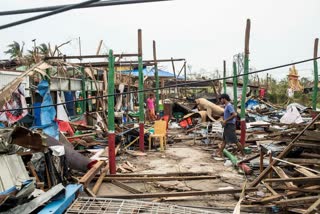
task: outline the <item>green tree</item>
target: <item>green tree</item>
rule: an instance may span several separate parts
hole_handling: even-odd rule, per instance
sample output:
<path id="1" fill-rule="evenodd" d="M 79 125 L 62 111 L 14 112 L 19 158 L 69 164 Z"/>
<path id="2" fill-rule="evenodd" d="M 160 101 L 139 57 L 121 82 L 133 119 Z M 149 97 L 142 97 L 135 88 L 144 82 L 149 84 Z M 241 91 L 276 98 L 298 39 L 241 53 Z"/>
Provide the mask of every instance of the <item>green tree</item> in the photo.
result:
<path id="1" fill-rule="evenodd" d="M 37 47 L 38 51 L 39 49 L 39 54 L 43 56 L 48 56 L 49 54 L 49 49 L 47 44 L 43 43 L 38 46 Z"/>
<path id="2" fill-rule="evenodd" d="M 10 59 L 13 59 L 18 61 L 18 63 L 22 64 L 23 60 L 23 55 L 24 47 L 25 43 L 23 41 L 21 46 L 18 42 L 14 41 L 13 42 L 13 43 L 8 45 L 8 48 L 10 48 L 3 53 L 10 55 Z"/>

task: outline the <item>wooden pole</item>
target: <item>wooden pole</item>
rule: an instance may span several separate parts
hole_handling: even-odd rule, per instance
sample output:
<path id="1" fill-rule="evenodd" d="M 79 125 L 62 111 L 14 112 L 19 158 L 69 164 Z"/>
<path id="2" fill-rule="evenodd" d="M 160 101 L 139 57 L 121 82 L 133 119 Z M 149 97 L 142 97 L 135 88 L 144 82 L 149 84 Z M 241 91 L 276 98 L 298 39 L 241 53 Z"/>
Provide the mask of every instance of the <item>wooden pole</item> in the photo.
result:
<path id="1" fill-rule="evenodd" d="M 236 62 L 233 62 L 233 76 L 234 74 L 233 81 L 233 86 L 234 98 L 233 103 L 234 101 L 234 108 L 237 113 L 238 99 L 237 90 L 238 84 L 237 75 L 237 71 Z"/>
<path id="2" fill-rule="evenodd" d="M 84 67 L 81 67 L 80 70 L 82 74 L 81 83 L 82 95 L 83 99 L 82 104 L 83 102 L 82 108 L 83 106 L 82 113 L 84 113 L 86 112 L 86 102 L 87 104 L 86 98 L 86 94 L 85 79 L 86 74 L 85 76 L 85 74 Z"/>
<path id="3" fill-rule="evenodd" d="M 103 43 L 103 40 L 100 40 L 97 50 L 96 55 L 99 55 L 100 53 L 101 47 Z"/>
<path id="4" fill-rule="evenodd" d="M 226 84 L 226 78 L 225 80 L 226 76 L 226 62 L 227 61 L 223 60 L 223 79 L 224 77 L 223 82 L 223 90 L 224 92 L 222 93 L 226 94 L 227 93 Z"/>
<path id="5" fill-rule="evenodd" d="M 160 101 L 159 92 L 159 82 L 158 67 L 157 63 L 156 50 L 156 43 L 157 42 L 153 41 L 153 54 L 155 66 L 154 64 L 155 73 L 154 76 L 155 74 L 156 88 L 156 112 L 159 113 L 159 99 Z"/>
<path id="6" fill-rule="evenodd" d="M 177 78 L 174 62 L 173 57 L 171 57 L 172 68 L 173 70 L 175 81 L 176 85 L 177 83 Z M 177 93 L 177 87 L 175 87 L 174 90 L 175 96 Z"/>
<path id="7" fill-rule="evenodd" d="M 244 66 L 243 86 L 242 92 L 241 107 L 241 134 L 240 141 L 243 146 L 245 144 L 246 132 L 245 110 L 245 108 L 246 97 L 248 78 L 249 64 L 249 48 L 250 30 L 251 24 L 250 19 L 247 19 L 245 37 L 245 47 Z"/>
<path id="8" fill-rule="evenodd" d="M 318 69 L 317 60 L 315 59 L 314 62 L 314 84 L 312 100 L 312 107 L 315 112 L 316 110 L 317 103 L 318 87 L 318 81 L 319 83 L 318 76 Z M 316 38 L 314 44 L 314 58 L 316 58 L 317 58 L 318 54 L 318 38 Z"/>
<path id="9" fill-rule="evenodd" d="M 138 59 L 139 63 L 138 67 L 139 73 L 139 84 L 138 88 L 139 92 L 139 147 L 140 151 L 144 152 L 144 94 L 143 89 L 144 91 L 143 75 L 143 71 L 142 52 L 142 32 L 140 28 L 138 31 Z"/>
<path id="10" fill-rule="evenodd" d="M 116 172 L 115 150 L 115 138 L 114 111 L 114 98 L 115 100 L 114 91 L 114 59 L 113 52 L 111 49 L 109 52 L 109 60 L 108 81 L 108 96 L 109 94 L 108 101 L 108 140 L 109 166 L 110 174 L 115 174 Z"/>

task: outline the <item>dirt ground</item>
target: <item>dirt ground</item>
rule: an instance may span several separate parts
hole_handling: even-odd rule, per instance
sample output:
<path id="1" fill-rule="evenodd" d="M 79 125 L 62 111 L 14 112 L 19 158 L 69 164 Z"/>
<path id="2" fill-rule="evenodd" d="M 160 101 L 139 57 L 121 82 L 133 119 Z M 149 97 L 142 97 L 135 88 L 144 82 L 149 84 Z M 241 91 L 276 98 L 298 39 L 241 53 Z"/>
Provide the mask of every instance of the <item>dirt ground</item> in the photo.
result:
<path id="1" fill-rule="evenodd" d="M 185 141 L 168 145 L 166 150 L 162 152 L 154 150 L 146 152 L 147 156 L 135 156 L 124 153 L 118 157 L 117 163 L 128 161 L 137 168 L 133 173 L 138 174 L 147 174 L 175 172 L 208 172 L 212 175 L 220 176 L 220 178 L 207 180 L 193 180 L 180 182 L 179 184 L 182 188 L 186 188 L 191 191 L 202 190 L 216 190 L 220 188 L 240 188 L 244 181 L 245 180 L 244 175 L 238 173 L 238 171 L 231 166 L 225 166 L 223 160 L 221 161 L 215 160 L 212 155 L 214 146 L 216 149 L 217 143 L 210 145 L 203 144 L 199 141 L 194 144 L 194 141 Z M 182 198 L 150 199 L 145 200 L 162 201 L 166 203 L 171 203 L 179 205 L 197 207 L 211 207 L 224 213 L 230 213 L 234 207 L 238 200 L 239 194 L 223 194 L 225 195 L 186 197 Z M 135 183 L 131 182 L 126 184 L 140 191 L 148 193 L 177 191 L 161 187 L 161 186 L 171 184 L 178 181 L 165 181 L 163 182 L 146 182 Z M 131 194 L 128 192 L 110 183 L 103 183 L 96 197 L 103 196 L 125 194 Z"/>

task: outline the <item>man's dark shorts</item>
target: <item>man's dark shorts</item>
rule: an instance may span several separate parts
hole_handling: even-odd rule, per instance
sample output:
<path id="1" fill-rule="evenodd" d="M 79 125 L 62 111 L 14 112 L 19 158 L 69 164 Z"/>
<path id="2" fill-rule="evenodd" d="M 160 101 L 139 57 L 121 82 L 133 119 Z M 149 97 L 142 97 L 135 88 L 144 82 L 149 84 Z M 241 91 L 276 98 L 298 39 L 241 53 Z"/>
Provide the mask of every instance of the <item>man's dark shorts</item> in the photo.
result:
<path id="1" fill-rule="evenodd" d="M 236 128 L 235 124 L 229 123 L 227 123 L 224 128 L 223 137 L 224 142 L 229 143 L 237 143 L 238 141 L 236 134 Z"/>

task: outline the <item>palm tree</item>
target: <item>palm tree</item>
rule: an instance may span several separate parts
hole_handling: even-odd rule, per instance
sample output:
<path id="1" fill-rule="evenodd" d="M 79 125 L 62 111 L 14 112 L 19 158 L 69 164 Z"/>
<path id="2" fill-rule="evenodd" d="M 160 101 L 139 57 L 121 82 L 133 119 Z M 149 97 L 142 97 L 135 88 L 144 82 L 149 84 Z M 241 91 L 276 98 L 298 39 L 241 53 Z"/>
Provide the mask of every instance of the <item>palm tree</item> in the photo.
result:
<path id="1" fill-rule="evenodd" d="M 38 46 L 37 47 L 38 51 L 39 49 L 39 54 L 41 54 L 43 56 L 48 56 L 49 54 L 49 49 L 47 44 L 43 43 Z"/>
<path id="2" fill-rule="evenodd" d="M 23 42 L 22 41 L 22 46 L 19 45 L 21 44 L 17 43 L 19 42 L 13 41 L 13 43 L 9 45 L 8 46 L 9 49 L 4 52 L 5 54 L 9 54 L 10 55 L 10 59 L 18 60 L 16 61 L 21 64 L 22 64 L 23 58 L 23 52 L 25 43 Z"/>

